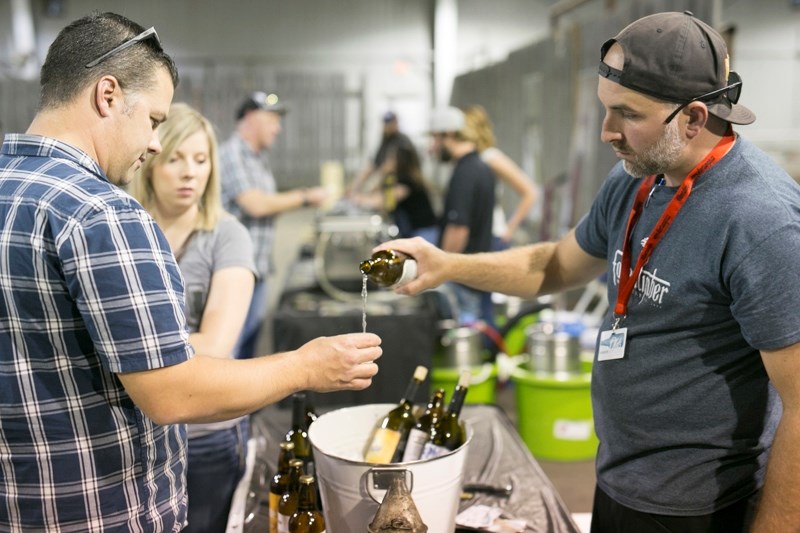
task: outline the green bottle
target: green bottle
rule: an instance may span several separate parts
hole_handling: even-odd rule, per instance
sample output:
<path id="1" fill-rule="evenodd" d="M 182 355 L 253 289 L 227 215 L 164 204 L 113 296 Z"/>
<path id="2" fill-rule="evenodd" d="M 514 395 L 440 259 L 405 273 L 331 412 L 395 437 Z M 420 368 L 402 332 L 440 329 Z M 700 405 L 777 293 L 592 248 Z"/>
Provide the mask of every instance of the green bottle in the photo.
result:
<path id="1" fill-rule="evenodd" d="M 409 433 L 405 449 L 402 460 L 404 462 L 417 460 L 421 457 L 423 448 L 425 444 L 429 439 L 433 428 L 443 414 L 444 410 L 443 405 L 446 392 L 442 389 L 437 389 L 431 397 L 423 414 L 419 416 L 416 423 Z"/>
<path id="2" fill-rule="evenodd" d="M 303 460 L 304 466 L 313 460 L 312 453 L 312 449 L 307 431 L 307 423 L 306 392 L 299 392 L 292 395 L 292 424 L 291 428 L 286 434 L 284 440 L 289 441 L 294 443 L 294 456 L 299 459 Z"/>
<path id="3" fill-rule="evenodd" d="M 289 521 L 289 533 L 325 533 L 325 521 L 319 505 L 318 505 L 316 484 L 314 476 L 308 475 L 300 477 L 300 486 L 297 510 L 292 515 Z"/>
<path id="4" fill-rule="evenodd" d="M 461 409 L 469 386 L 471 375 L 470 370 L 465 370 L 461 374 L 447 410 L 441 419 L 434 426 L 429 441 L 424 444 L 421 459 L 427 459 L 443 455 L 459 447 L 465 442 L 466 434 L 463 424 L 459 418 Z"/>
<path id="5" fill-rule="evenodd" d="M 415 396 L 420 384 L 426 379 L 428 370 L 423 366 L 417 366 L 403 397 L 397 406 L 386 414 L 376 425 L 368 441 L 364 454 L 364 460 L 369 463 L 380 464 L 386 464 L 394 462 L 398 462 L 402 459 L 409 431 L 416 424 L 412 411 Z"/>
<path id="6" fill-rule="evenodd" d="M 291 516 L 297 508 L 300 477 L 304 474 L 303 465 L 303 461 L 299 459 L 294 459 L 290 461 L 290 471 L 286 489 L 280 499 L 278 504 L 277 533 L 288 533 L 289 529 L 289 520 Z"/>
<path id="7" fill-rule="evenodd" d="M 290 462 L 294 457 L 294 443 L 284 441 L 279 444 L 280 448 L 277 471 L 270 481 L 269 498 L 269 533 L 277 533 L 278 506 L 281 496 L 285 492 L 289 477 L 290 466 Z"/>

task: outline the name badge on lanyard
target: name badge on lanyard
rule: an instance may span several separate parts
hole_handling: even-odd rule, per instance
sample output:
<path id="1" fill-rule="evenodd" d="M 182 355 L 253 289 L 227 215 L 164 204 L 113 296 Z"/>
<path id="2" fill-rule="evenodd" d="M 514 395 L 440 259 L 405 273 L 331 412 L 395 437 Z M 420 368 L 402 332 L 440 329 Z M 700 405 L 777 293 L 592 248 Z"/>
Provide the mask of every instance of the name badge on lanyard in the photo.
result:
<path id="1" fill-rule="evenodd" d="M 597 357 L 598 361 L 605 361 L 609 360 L 622 359 L 625 354 L 625 348 L 627 337 L 627 328 L 619 328 L 615 329 L 601 331 Z"/>
<path id="2" fill-rule="evenodd" d="M 628 310 L 628 302 L 633 292 L 637 280 L 643 267 L 648 261 L 654 250 L 669 228 L 691 193 L 694 183 L 698 177 L 724 157 L 733 145 L 735 138 L 730 127 L 728 132 L 700 163 L 685 177 L 677 191 L 667 206 L 644 244 L 633 269 L 631 269 L 631 238 L 635 225 L 642 214 L 648 197 L 654 185 L 656 176 L 649 176 L 643 180 L 637 192 L 629 217 L 624 237 L 618 291 L 611 329 L 601 331 L 597 360 L 602 361 L 622 359 L 625 354 L 627 339 L 627 327 L 620 328 L 620 323 L 626 319 Z"/>

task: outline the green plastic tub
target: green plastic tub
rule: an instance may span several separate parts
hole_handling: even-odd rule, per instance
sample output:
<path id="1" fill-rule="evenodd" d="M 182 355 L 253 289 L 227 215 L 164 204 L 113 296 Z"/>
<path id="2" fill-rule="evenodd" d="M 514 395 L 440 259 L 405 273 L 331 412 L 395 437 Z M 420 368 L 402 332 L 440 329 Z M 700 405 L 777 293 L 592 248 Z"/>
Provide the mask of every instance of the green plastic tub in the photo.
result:
<path id="1" fill-rule="evenodd" d="M 594 428 L 590 392 L 590 374 L 580 373 L 557 379 L 551 374 L 535 373 L 521 366 L 512 375 L 512 381 L 515 386 L 515 396 L 517 412 L 517 425 L 519 434 L 533 455 L 538 459 L 561 461 L 576 461 L 595 458 L 598 442 Z"/>

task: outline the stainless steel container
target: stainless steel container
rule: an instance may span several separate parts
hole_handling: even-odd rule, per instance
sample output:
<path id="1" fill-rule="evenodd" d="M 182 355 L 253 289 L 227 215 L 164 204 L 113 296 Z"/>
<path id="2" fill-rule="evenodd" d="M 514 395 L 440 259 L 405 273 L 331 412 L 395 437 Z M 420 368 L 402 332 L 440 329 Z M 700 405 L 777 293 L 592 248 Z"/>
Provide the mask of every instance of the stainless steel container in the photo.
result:
<path id="1" fill-rule="evenodd" d="M 458 368 L 479 366 L 484 362 L 483 357 L 483 343 L 482 334 L 479 330 L 468 327 L 457 327 L 446 330 L 443 334 L 440 340 L 442 348 L 442 366 L 446 368 Z"/>
<path id="2" fill-rule="evenodd" d="M 564 331 L 558 331 L 555 325 L 551 323 L 537 323 L 530 326 L 526 331 L 526 352 L 530 354 L 530 365 L 532 371 L 565 378 L 581 373 L 581 366 L 580 355 L 581 351 L 580 338 Z"/>

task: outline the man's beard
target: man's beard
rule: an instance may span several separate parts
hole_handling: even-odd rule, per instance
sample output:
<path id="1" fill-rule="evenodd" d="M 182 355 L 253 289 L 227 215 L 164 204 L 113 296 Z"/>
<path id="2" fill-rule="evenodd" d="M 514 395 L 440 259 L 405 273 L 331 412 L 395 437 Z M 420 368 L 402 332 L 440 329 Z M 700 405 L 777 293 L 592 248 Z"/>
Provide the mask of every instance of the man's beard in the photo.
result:
<path id="1" fill-rule="evenodd" d="M 633 177 L 641 177 L 645 176 L 663 174 L 671 169 L 685 147 L 685 143 L 680 136 L 676 122 L 670 122 L 665 129 L 663 135 L 651 146 L 634 155 L 633 160 L 623 160 L 623 169 Z"/>
<path id="2" fill-rule="evenodd" d="M 439 151 L 439 160 L 442 162 L 450 162 L 453 158 L 452 154 L 446 147 L 442 146 Z"/>

